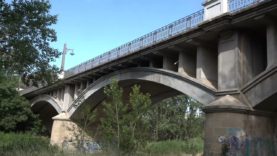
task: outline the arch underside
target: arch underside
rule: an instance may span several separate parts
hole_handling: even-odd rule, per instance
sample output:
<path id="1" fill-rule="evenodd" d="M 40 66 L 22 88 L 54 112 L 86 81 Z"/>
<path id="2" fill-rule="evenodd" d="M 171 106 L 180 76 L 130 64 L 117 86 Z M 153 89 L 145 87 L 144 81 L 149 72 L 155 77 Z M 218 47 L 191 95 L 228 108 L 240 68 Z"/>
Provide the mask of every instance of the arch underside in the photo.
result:
<path id="1" fill-rule="evenodd" d="M 172 96 L 176 95 L 185 94 L 193 98 L 203 104 L 206 105 L 215 99 L 214 93 L 216 91 L 212 89 L 193 78 L 183 76 L 175 72 L 160 69 L 148 68 L 132 68 L 119 71 L 112 73 L 102 77 L 96 81 L 80 94 L 78 98 L 72 103 L 68 110 L 69 115 L 72 119 L 78 113 L 74 113 L 88 105 L 93 105 L 94 108 L 106 98 L 103 91 L 104 87 L 108 85 L 114 79 L 118 81 L 121 87 L 123 87 L 125 93 L 124 98 L 128 95 L 132 85 L 136 84 L 140 84 L 142 92 L 147 92 L 151 94 L 151 98 L 153 103 L 155 103 Z"/>
<path id="2" fill-rule="evenodd" d="M 51 133 L 53 121 L 52 118 L 53 117 L 57 115 L 62 112 L 62 111 L 59 105 L 51 96 L 46 95 L 42 95 L 38 97 L 37 96 L 34 100 L 33 98 L 31 106 L 33 112 L 36 114 L 38 114 L 40 119 L 41 119 L 43 125 L 46 127 L 49 136 Z"/>

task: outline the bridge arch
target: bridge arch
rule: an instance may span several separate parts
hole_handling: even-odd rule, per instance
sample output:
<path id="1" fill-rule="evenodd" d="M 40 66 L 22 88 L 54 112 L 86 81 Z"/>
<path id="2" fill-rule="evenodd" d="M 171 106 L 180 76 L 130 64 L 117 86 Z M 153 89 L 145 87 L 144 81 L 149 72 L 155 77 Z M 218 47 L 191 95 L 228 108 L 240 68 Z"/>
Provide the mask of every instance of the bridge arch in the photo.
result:
<path id="1" fill-rule="evenodd" d="M 149 85 L 153 85 L 155 87 L 147 87 L 153 90 L 158 86 L 162 88 L 166 88 L 170 90 L 175 94 L 185 94 L 191 97 L 205 105 L 206 105 L 215 100 L 215 90 L 209 87 L 198 81 L 194 78 L 186 76 L 181 75 L 175 72 L 168 71 L 168 70 L 159 69 L 151 68 L 140 67 L 136 68 L 131 68 L 123 70 L 117 71 L 102 77 L 96 81 L 80 94 L 78 98 L 72 103 L 68 109 L 69 116 L 72 118 L 75 113 L 79 109 L 85 105 L 90 98 L 90 104 L 96 105 L 103 101 L 104 97 L 103 88 L 109 84 L 112 79 L 116 79 L 118 82 L 128 86 L 138 83 L 141 83 Z M 165 94 L 164 97 L 156 96 L 156 97 L 161 97 L 160 101 L 170 96 Z M 157 98 L 154 100 L 159 101 L 159 98 Z M 158 91 L 161 88 L 157 88 Z"/>
<path id="2" fill-rule="evenodd" d="M 53 117 L 61 113 L 62 111 L 62 110 L 58 102 L 52 97 L 48 95 L 40 95 L 32 100 L 31 103 L 31 107 L 32 111 L 36 114 L 39 114 L 39 118 L 42 120 L 42 124 L 47 128 L 48 134 L 49 136 L 51 133 L 53 121 L 52 118 Z"/>

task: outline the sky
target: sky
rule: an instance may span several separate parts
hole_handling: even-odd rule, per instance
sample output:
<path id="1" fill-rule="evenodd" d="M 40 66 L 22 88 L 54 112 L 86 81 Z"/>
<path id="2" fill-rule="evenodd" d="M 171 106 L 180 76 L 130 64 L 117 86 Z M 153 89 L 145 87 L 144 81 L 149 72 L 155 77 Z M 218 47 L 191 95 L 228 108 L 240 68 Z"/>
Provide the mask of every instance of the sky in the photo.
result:
<path id="1" fill-rule="evenodd" d="M 68 69 L 110 50 L 159 28 L 183 17 L 202 9 L 202 5 L 203 0 L 50 0 L 52 7 L 50 13 L 53 15 L 58 15 L 58 19 L 57 24 L 52 26 L 57 31 L 57 42 L 51 44 L 51 46 L 62 52 L 64 43 L 66 43 L 68 48 L 74 49 L 75 56 L 66 55 L 65 69 Z M 61 63 L 61 59 L 57 59 L 54 64 L 60 67 Z"/>

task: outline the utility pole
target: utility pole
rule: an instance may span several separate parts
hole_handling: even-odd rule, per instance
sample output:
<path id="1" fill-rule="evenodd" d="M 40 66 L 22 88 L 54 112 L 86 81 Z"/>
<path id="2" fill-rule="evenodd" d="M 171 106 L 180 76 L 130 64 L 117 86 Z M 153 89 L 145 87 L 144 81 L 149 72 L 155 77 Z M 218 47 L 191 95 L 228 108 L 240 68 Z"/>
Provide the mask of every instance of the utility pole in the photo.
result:
<path id="1" fill-rule="evenodd" d="M 65 42 L 62 54 L 61 70 L 59 77 L 59 79 L 63 79 L 64 77 L 64 72 L 65 60 L 67 52 L 71 51 L 70 54 L 71 56 L 74 55 L 73 49 L 69 49 L 68 50 L 67 45 Z"/>

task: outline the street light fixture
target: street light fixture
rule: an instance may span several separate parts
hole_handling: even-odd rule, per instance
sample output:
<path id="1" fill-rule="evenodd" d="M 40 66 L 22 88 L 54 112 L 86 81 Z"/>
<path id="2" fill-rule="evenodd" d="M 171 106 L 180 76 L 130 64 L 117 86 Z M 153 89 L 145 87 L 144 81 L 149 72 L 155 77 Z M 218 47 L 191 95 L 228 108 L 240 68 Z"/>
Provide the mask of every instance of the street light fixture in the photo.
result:
<path id="1" fill-rule="evenodd" d="M 73 49 L 69 49 L 68 50 L 67 45 L 65 42 L 62 54 L 62 58 L 61 67 L 60 73 L 58 77 L 60 78 L 58 79 L 63 79 L 64 77 L 64 72 L 65 60 L 67 52 L 71 52 L 69 53 L 72 57 L 74 54 L 75 56 L 74 51 Z"/>

